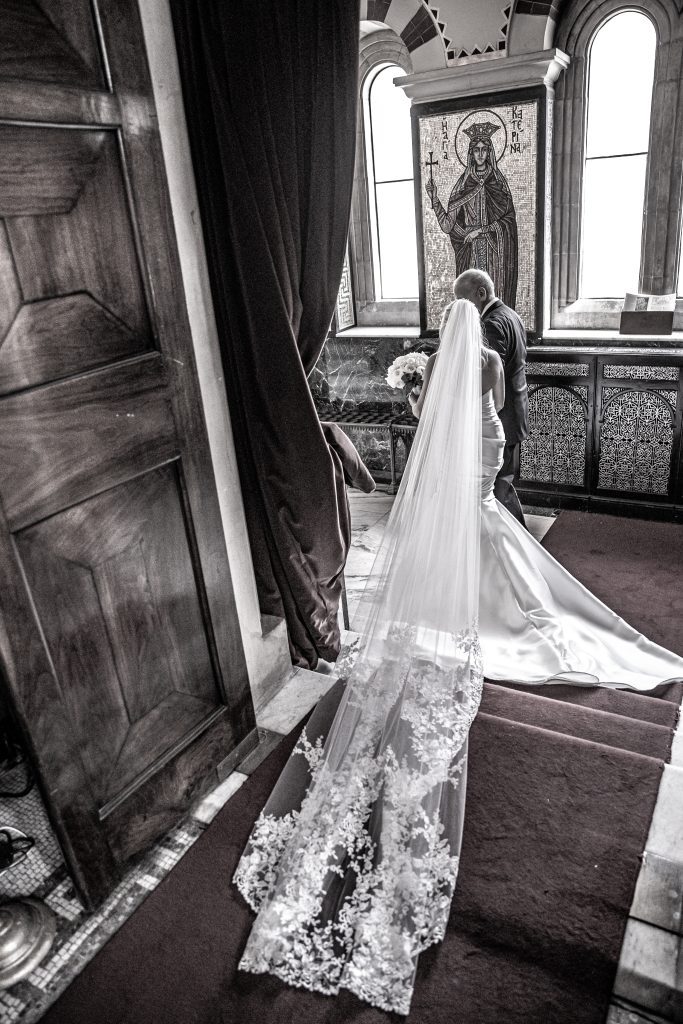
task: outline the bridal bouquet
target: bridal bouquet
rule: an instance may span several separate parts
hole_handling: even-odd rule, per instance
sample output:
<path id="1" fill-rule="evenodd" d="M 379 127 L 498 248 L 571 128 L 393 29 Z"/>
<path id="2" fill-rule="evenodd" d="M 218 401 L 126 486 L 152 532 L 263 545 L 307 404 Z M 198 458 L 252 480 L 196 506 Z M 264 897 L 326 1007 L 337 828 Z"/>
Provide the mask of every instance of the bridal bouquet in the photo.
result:
<path id="1" fill-rule="evenodd" d="M 412 352 L 397 357 L 388 369 L 386 381 L 391 388 L 403 390 L 406 397 L 414 387 L 421 385 L 428 357 L 425 353 Z"/>

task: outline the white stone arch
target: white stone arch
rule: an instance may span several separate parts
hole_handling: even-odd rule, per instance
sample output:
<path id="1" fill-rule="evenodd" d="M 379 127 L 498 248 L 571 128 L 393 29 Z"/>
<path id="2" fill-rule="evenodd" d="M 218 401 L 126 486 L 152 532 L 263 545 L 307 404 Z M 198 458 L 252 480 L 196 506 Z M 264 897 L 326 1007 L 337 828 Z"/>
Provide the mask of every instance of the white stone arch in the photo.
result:
<path id="1" fill-rule="evenodd" d="M 526 53 L 533 53 L 550 49 L 557 44 L 555 38 L 557 22 L 564 0 L 515 0 L 510 20 L 507 55 L 516 56 Z"/>
<path id="2" fill-rule="evenodd" d="M 447 50 L 452 41 L 446 34 L 446 23 L 438 20 L 438 10 L 419 0 L 361 0 L 360 12 L 361 22 L 366 21 L 379 22 L 394 33 L 403 43 L 410 54 L 413 71 L 417 72 L 447 67 Z"/>

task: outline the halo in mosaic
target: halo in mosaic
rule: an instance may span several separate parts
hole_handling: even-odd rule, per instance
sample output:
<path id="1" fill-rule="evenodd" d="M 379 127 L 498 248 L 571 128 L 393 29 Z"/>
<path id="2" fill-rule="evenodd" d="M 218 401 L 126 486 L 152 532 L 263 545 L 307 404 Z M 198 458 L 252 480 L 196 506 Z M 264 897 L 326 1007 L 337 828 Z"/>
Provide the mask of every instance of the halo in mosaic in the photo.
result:
<path id="1" fill-rule="evenodd" d="M 620 378 L 640 380 L 655 380 L 678 381 L 679 368 L 675 366 L 629 365 L 605 364 L 603 368 L 603 378 Z"/>
<path id="2" fill-rule="evenodd" d="M 544 483 L 562 484 L 580 487 L 584 486 L 586 433 L 587 428 L 586 413 L 588 390 L 584 385 L 571 389 L 560 387 L 542 386 L 529 391 L 529 436 L 520 446 L 520 476 L 522 480 Z"/>
<path id="3" fill-rule="evenodd" d="M 668 490 L 673 436 L 673 418 L 678 394 L 674 391 L 630 391 L 625 389 L 605 387 L 602 391 L 602 419 L 600 440 L 599 489 L 659 494 L 667 494 Z M 624 452 L 629 452 L 629 458 L 624 458 Z"/>
<path id="4" fill-rule="evenodd" d="M 538 99 L 427 115 L 419 117 L 420 183 L 426 329 L 437 331 L 444 306 L 451 301 L 453 281 L 459 273 L 474 266 L 487 271 L 493 279 L 499 297 L 518 312 L 529 331 L 536 330 L 537 209 Z"/>
<path id="5" fill-rule="evenodd" d="M 560 376 L 583 377 L 588 376 L 589 369 L 588 364 L 574 363 L 534 362 L 529 362 L 526 369 L 528 375 L 541 376 Z"/>

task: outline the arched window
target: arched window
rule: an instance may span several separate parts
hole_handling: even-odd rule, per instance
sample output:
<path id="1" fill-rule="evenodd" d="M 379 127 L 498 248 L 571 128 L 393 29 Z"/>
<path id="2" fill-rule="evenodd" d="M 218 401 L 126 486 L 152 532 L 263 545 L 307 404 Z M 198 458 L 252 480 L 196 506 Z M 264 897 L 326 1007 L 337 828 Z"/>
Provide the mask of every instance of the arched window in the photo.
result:
<path id="1" fill-rule="evenodd" d="M 623 297 L 625 291 L 639 291 L 644 203 L 657 37 L 653 23 L 644 13 L 625 9 L 602 24 L 594 36 L 589 53 L 581 222 L 580 275 L 579 295 L 583 298 Z"/>
<path id="2" fill-rule="evenodd" d="M 406 73 L 396 64 L 383 64 L 372 70 L 365 80 L 363 92 L 365 155 L 375 300 L 395 300 L 416 299 L 418 294 L 418 276 L 414 197 L 410 102 L 402 90 L 393 84 L 394 79 Z"/>

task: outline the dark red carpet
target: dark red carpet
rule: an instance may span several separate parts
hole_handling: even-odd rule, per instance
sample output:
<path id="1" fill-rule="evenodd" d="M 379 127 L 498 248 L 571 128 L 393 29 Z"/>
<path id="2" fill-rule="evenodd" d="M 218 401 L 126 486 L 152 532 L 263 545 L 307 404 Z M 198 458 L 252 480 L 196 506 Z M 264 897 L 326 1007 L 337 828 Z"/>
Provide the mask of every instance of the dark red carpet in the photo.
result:
<path id="1" fill-rule="evenodd" d="M 674 701 L 616 693 L 617 701 L 585 703 L 593 691 L 579 690 L 577 703 L 488 685 L 482 709 L 471 731 L 467 815 L 459 881 L 446 940 L 421 958 L 410 1022 L 432 1024 L 604 1024 L 626 920 L 673 725 Z M 378 1024 L 392 1018 L 345 993 L 334 999 L 291 989 L 275 979 L 241 974 L 236 969 L 252 916 L 229 882 L 251 827 L 296 739 L 293 734 L 269 757 L 228 804 L 190 851 L 44 1017 L 46 1024 L 257 1024 Z M 654 594 L 660 563 L 654 558 L 647 571 Z M 626 615 L 620 594 L 613 588 L 609 603 Z M 644 545 L 650 527 L 661 524 L 639 523 Z M 583 516 L 583 543 L 594 517 Z M 672 646 L 660 629 L 659 642 Z"/>
<path id="2" fill-rule="evenodd" d="M 683 656 L 683 588 L 680 581 L 683 568 L 683 526 L 676 524 L 568 511 L 562 512 L 543 541 L 543 546 L 600 599 L 618 612 L 631 625 L 650 639 Z"/>

